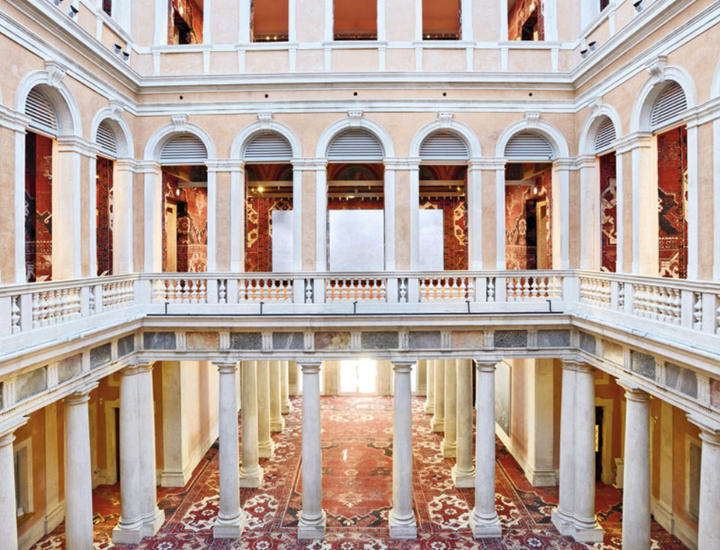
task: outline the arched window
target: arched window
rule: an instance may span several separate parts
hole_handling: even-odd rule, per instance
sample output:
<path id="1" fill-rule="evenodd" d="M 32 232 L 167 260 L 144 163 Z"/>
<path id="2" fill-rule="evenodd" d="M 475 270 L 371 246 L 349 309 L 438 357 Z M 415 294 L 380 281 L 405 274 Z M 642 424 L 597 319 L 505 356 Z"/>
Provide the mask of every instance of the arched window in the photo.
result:
<path id="1" fill-rule="evenodd" d="M 468 148 L 464 141 L 455 134 L 448 132 L 436 132 L 425 139 L 420 148 L 420 155 L 423 161 L 467 161 L 469 157 Z"/>
<path id="2" fill-rule="evenodd" d="M 205 162 L 208 156 L 206 147 L 202 141 L 196 136 L 192 134 L 181 134 L 167 141 L 163 147 L 160 156 L 160 163 L 167 165 L 182 165 L 201 164 Z"/>
<path id="3" fill-rule="evenodd" d="M 555 158 L 555 153 L 553 148 L 549 141 L 542 135 L 534 132 L 526 131 L 515 134 L 508 142 L 505 148 L 505 156 L 510 160 L 517 160 L 530 161 L 534 160 L 541 161 L 547 161 Z"/>
<path id="4" fill-rule="evenodd" d="M 336 136 L 331 143 L 328 149 L 328 160 L 333 162 L 344 161 L 349 161 L 372 162 L 382 161 L 384 157 L 384 153 L 382 145 L 378 139 L 374 135 L 367 131 L 362 129 L 351 129 L 343 132 Z"/>
<path id="5" fill-rule="evenodd" d="M 286 138 L 279 134 L 274 132 L 268 132 L 257 135 L 246 146 L 243 156 L 243 160 L 247 162 L 289 162 L 292 157 L 292 147 Z"/>

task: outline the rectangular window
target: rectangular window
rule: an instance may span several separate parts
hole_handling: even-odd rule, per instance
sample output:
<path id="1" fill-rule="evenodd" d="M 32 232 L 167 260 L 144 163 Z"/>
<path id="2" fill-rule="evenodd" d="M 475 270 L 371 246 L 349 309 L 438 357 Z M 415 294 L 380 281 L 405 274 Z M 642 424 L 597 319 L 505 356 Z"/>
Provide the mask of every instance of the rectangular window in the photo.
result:
<path id="1" fill-rule="evenodd" d="M 604 9 L 609 6 L 610 0 L 600 0 L 600 11 L 604 10 Z"/>
<path id="2" fill-rule="evenodd" d="M 261 42 L 288 41 L 289 12 L 288 4 L 288 0 L 252 0 L 252 13 L 251 11 L 252 42 Z"/>
<path id="3" fill-rule="evenodd" d="M 423 12 L 423 40 L 460 40 L 461 36 L 461 0 L 423 0 L 422 6 Z"/>
<path id="4" fill-rule="evenodd" d="M 376 1 L 368 0 L 363 1 L 353 0 L 334 0 L 334 40 L 377 40 L 377 5 Z"/>
<path id="5" fill-rule="evenodd" d="M 174 45 L 203 44 L 203 14 L 202 7 L 194 0 L 169 0 L 169 10 L 168 43 Z"/>
<path id="6" fill-rule="evenodd" d="M 103 11 L 109 16 L 112 16 L 112 0 L 103 0 L 102 7 Z"/>
<path id="7" fill-rule="evenodd" d="M 510 2 L 508 14 L 508 36 L 509 40 L 526 41 L 542 41 L 545 39 L 544 32 L 544 20 L 542 10 L 542 0 L 515 0 Z"/>

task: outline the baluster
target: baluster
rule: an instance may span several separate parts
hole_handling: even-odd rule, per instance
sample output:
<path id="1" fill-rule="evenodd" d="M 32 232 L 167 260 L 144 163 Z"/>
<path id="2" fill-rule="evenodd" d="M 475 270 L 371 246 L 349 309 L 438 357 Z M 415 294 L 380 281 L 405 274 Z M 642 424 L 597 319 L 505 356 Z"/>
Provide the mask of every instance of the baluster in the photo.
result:
<path id="1" fill-rule="evenodd" d="M 49 291 L 49 314 L 48 318 L 49 324 L 53 324 L 57 323 L 60 310 L 61 306 L 58 295 L 58 291 Z"/>
<path id="2" fill-rule="evenodd" d="M 37 327 L 40 323 L 40 298 L 38 294 L 34 292 L 32 302 L 32 321 L 33 327 Z"/>
<path id="3" fill-rule="evenodd" d="M 312 280 L 308 279 L 307 281 L 306 279 L 305 298 L 305 303 L 312 303 L 314 302 L 313 293 L 314 291 L 313 284 Z"/>
<path id="4" fill-rule="evenodd" d="M 541 298 L 541 295 L 539 291 L 539 286 L 538 281 L 539 277 L 533 277 L 529 282 L 529 290 L 530 296 L 529 296 L 531 300 L 537 300 Z"/>
<path id="5" fill-rule="evenodd" d="M 20 318 L 21 320 L 20 311 L 21 311 L 19 306 L 20 296 L 13 296 L 11 299 L 11 329 L 12 333 L 16 333 L 20 331 Z"/>
<path id="6" fill-rule="evenodd" d="M 495 277 L 491 277 L 487 279 L 487 301 L 490 302 L 495 302 Z"/>
<path id="7" fill-rule="evenodd" d="M 218 293 L 218 303 L 223 304 L 227 303 L 227 299 L 226 280 L 222 279 L 219 280 Z"/>
<path id="8" fill-rule="evenodd" d="M 247 299 L 246 290 L 246 280 L 241 278 L 238 282 L 238 303 L 246 303 Z"/>
<path id="9" fill-rule="evenodd" d="M 467 300 L 474 302 L 476 299 L 476 282 L 474 278 L 468 278 L 467 281 L 467 289 L 468 291 L 467 296 Z"/>
<path id="10" fill-rule="evenodd" d="M 407 303 L 407 279 L 401 278 L 399 282 L 398 297 L 398 301 L 401 303 Z"/>
<path id="11" fill-rule="evenodd" d="M 703 315 L 703 299 L 701 293 L 693 293 L 694 302 L 693 307 L 693 320 L 694 318 L 693 328 L 696 330 L 701 331 L 703 327 L 702 319 Z"/>

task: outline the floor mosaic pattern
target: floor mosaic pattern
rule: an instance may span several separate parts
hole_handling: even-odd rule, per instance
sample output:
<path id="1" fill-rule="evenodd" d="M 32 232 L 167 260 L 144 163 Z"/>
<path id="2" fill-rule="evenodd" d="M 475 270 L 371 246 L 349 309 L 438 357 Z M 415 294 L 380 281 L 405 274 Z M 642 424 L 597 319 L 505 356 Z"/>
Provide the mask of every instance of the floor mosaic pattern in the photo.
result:
<path id="1" fill-rule="evenodd" d="M 413 399 L 414 477 L 414 505 L 418 526 L 418 539 L 414 541 L 390 541 L 388 530 L 388 516 L 392 495 L 392 397 L 323 397 L 322 402 L 323 454 L 323 507 L 327 512 L 327 533 L 324 541 L 299 543 L 295 537 L 301 502 L 301 430 L 300 399 L 293 399 L 293 411 L 286 418 L 286 431 L 275 436 L 275 458 L 261 461 L 265 474 L 264 486 L 258 490 L 242 489 L 241 501 L 248 516 L 248 526 L 240 541 L 214 541 L 210 530 L 218 509 L 218 466 L 217 443 L 209 450 L 184 489 L 158 489 L 159 506 L 166 513 L 166 522 L 156 537 L 139 545 L 113 546 L 110 535 L 120 516 L 119 486 L 101 486 L 94 491 L 95 531 L 95 548 L 171 550 L 226 549 L 287 550 L 305 548 L 315 550 L 399 550 L 506 549 L 510 550 L 585 549 L 589 547 L 562 537 L 550 522 L 550 513 L 557 501 L 557 488 L 534 488 L 529 485 L 516 461 L 499 442 L 497 451 L 496 504 L 504 532 L 503 540 L 475 542 L 466 526 L 474 495 L 473 489 L 454 489 L 449 473 L 455 460 L 442 459 L 440 452 L 441 436 L 430 431 L 430 417 L 423 412 L 424 398 Z M 597 511 L 606 533 L 604 544 L 594 545 L 598 549 L 621 549 L 621 492 L 610 486 L 597 484 Z M 685 545 L 652 522 L 653 550 L 685 549 Z M 38 550 L 64 549 L 63 524 L 33 547 Z"/>

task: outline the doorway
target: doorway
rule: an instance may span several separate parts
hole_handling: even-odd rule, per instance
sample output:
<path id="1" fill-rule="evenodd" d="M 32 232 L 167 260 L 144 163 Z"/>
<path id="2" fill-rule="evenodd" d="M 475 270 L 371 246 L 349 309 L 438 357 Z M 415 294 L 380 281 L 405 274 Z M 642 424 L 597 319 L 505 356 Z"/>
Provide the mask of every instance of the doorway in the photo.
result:
<path id="1" fill-rule="evenodd" d="M 604 441 L 603 426 L 603 420 L 604 410 L 602 406 L 595 406 L 595 448 L 596 470 L 596 481 L 602 481 L 603 467 L 603 445 Z"/>
<path id="2" fill-rule="evenodd" d="M 375 395 L 377 392 L 377 365 L 376 361 L 365 359 L 340 362 L 340 395 Z"/>

